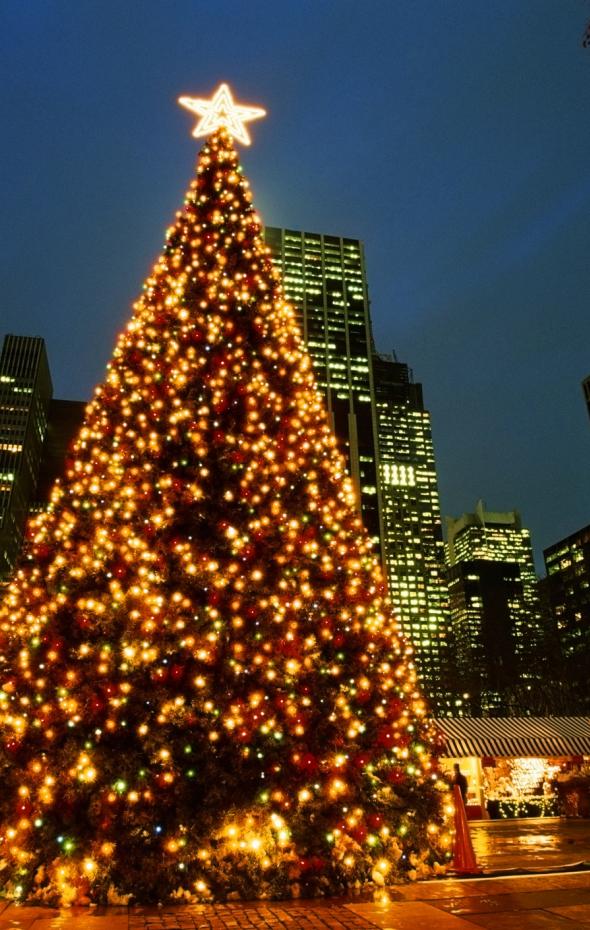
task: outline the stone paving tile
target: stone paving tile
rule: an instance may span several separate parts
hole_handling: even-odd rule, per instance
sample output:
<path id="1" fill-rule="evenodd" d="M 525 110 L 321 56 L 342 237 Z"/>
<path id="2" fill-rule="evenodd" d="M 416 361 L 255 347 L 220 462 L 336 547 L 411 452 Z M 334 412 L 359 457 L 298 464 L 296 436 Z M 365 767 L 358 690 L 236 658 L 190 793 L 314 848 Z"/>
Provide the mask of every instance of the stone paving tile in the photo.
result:
<path id="1" fill-rule="evenodd" d="M 235 903 L 212 905 L 184 905 L 156 907 L 104 907 L 61 910 L 30 906 L 20 906 L 0 901 L 0 930 L 466 930 L 481 927 L 493 930 L 575 930 L 590 927 L 590 873 L 569 874 L 466 880 L 449 879 L 395 887 L 390 893 L 391 901 L 388 905 L 347 900 L 329 900 Z"/>
<path id="2" fill-rule="evenodd" d="M 383 930 L 474 930 L 473 924 L 457 916 L 436 909 L 429 904 L 421 902 L 409 902 L 399 903 L 395 902 L 387 905 L 361 904 L 348 905 L 350 909 L 356 913 L 367 922 L 361 925 L 366 930 L 375 925 Z M 496 930 L 501 926 L 496 923 Z"/>
<path id="3" fill-rule="evenodd" d="M 431 900 L 439 898 L 481 896 L 488 888 L 482 888 L 480 882 L 470 881 L 442 880 L 396 886 L 395 891 L 395 897 L 400 901 L 406 901 Z M 389 895 L 393 898 L 393 894 Z"/>
<path id="4" fill-rule="evenodd" d="M 374 930 L 382 925 L 372 923 L 368 918 L 360 917 L 348 907 L 341 904 L 276 902 L 265 904 L 250 904 L 202 905 L 155 908 L 134 908 L 129 915 L 129 930 Z"/>
<path id="5" fill-rule="evenodd" d="M 578 905 L 571 905 L 562 907 L 548 908 L 551 912 L 578 922 L 584 925 L 590 924 L 590 904 L 580 904 Z"/>
<path id="6" fill-rule="evenodd" d="M 557 818 L 531 818 L 524 820 L 505 820 L 470 822 L 470 831 L 477 860 L 489 870 L 511 868 L 559 866 L 590 859 L 590 821 L 564 820 Z"/>
<path id="7" fill-rule="evenodd" d="M 19 920 L 23 921 L 29 919 L 33 919 L 40 917 L 59 916 L 59 909 L 37 906 L 20 905 L 9 902 L 1 914 L 2 920 Z M 66 913 L 72 914 L 71 910 Z"/>
<path id="8" fill-rule="evenodd" d="M 439 899 L 429 902 L 432 907 L 454 914 L 463 916 L 471 914 L 482 913 L 494 913 L 514 910 L 519 909 L 512 904 L 512 895 L 504 895 L 480 896 L 468 898 L 460 897 L 455 897 L 447 899 Z"/>
<path id="9" fill-rule="evenodd" d="M 533 909 L 553 909 L 554 907 L 575 904 L 590 904 L 590 889 L 565 889 L 563 890 L 542 890 L 526 893 L 491 895 L 468 898 L 457 897 L 432 901 L 434 907 L 456 914 L 481 913 L 496 911 L 509 911 Z"/>
<path id="10" fill-rule="evenodd" d="M 52 918 L 60 914 L 56 909 L 34 906 L 22 906 L 7 902 L 2 902 L 3 906 L 0 912 L 0 930 L 29 930 L 38 918 Z"/>
<path id="11" fill-rule="evenodd" d="M 487 928 L 491 930 L 588 930 L 588 925 L 542 910 L 520 911 L 489 914 L 469 915 L 468 925 L 472 930 L 476 927 Z M 436 923 L 431 925 L 430 930 L 438 930 Z"/>
<path id="12" fill-rule="evenodd" d="M 28 930 L 128 930 L 129 922 L 128 916 L 99 916 L 89 913 L 85 916 L 68 916 L 66 911 L 54 917 L 38 918 L 31 923 Z"/>
<path id="13" fill-rule="evenodd" d="M 442 898 L 460 897 L 491 896 L 524 892 L 528 893 L 537 890 L 562 890 L 568 888 L 590 889 L 590 871 L 564 874 L 550 874 L 508 877 L 497 879 L 477 879 L 461 880 L 445 879 L 395 887 L 397 894 L 403 900 L 430 900 Z"/>
<path id="14" fill-rule="evenodd" d="M 3 920 L 0 916 L 0 930 L 30 930 L 35 920 Z"/>
<path id="15" fill-rule="evenodd" d="M 31 916 L 21 918 L 13 915 L 12 917 L 7 919 L 1 916 L 0 917 L 0 930 L 29 930 L 36 919 Z"/>

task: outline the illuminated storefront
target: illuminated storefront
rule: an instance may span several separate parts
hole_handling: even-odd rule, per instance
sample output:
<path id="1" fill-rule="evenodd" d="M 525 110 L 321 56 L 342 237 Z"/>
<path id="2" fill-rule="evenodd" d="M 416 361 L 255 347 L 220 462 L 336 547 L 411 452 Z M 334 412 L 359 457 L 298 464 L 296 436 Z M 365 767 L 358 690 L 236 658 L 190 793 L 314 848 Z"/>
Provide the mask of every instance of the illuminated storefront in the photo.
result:
<path id="1" fill-rule="evenodd" d="M 456 763 L 468 780 L 467 811 L 470 819 L 487 818 L 565 816 L 590 816 L 590 717 L 537 718 L 522 717 L 518 718 L 460 718 L 435 720 L 443 742 L 441 765 L 452 781 Z"/>

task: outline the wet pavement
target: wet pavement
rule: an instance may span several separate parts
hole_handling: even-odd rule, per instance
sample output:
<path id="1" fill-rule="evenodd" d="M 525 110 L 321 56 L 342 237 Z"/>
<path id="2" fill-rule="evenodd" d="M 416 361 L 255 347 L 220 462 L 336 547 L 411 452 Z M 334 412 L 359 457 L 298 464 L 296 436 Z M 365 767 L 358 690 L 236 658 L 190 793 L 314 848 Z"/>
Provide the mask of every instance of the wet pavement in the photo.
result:
<path id="1" fill-rule="evenodd" d="M 590 872 L 542 876 L 509 877 L 500 879 L 446 880 L 427 882 L 396 888 L 391 894 L 392 901 L 385 904 L 343 902 L 263 902 L 244 904 L 170 906 L 146 908 L 74 908 L 62 911 L 33 907 L 0 904 L 0 930 L 474 930 L 479 927 L 494 930 L 590 930 Z"/>
<path id="2" fill-rule="evenodd" d="M 448 879 L 398 886 L 390 890 L 388 903 L 341 901 L 269 902 L 151 907 L 72 908 L 67 910 L 22 906 L 0 902 L 0 930 L 468 930 L 480 927 L 495 930 L 590 930 L 590 871 L 465 879 Z M 561 821 L 556 818 L 525 821 L 498 821 L 471 824 L 477 857 L 487 870 L 551 868 L 590 858 L 590 821 Z"/>
<path id="3" fill-rule="evenodd" d="M 590 820 L 568 820 L 557 818 L 533 818 L 518 820 L 475 821 L 469 824 L 476 858 L 486 871 L 521 869 L 557 868 L 583 861 L 590 862 Z"/>

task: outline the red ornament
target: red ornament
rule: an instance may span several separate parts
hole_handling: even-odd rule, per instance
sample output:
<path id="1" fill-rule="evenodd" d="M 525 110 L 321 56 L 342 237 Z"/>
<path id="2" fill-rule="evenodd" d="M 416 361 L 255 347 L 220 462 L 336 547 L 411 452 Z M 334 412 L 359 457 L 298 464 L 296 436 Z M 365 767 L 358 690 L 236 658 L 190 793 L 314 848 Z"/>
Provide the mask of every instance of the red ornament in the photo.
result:
<path id="1" fill-rule="evenodd" d="M 53 552 L 53 548 L 47 544 L 41 544 L 34 548 L 34 553 L 38 562 L 46 562 L 50 559 Z"/>
<path id="2" fill-rule="evenodd" d="M 358 704 L 366 704 L 370 700 L 372 691 L 369 689 L 359 688 L 356 693 L 355 699 Z"/>
<path id="3" fill-rule="evenodd" d="M 186 666 L 178 663 L 171 666 L 170 675 L 173 681 L 178 682 L 183 678 L 186 672 Z"/>
<path id="4" fill-rule="evenodd" d="M 208 604 L 213 607 L 217 606 L 220 602 L 221 598 L 221 593 L 216 589 L 212 589 L 208 591 L 207 596 Z"/>
<path id="5" fill-rule="evenodd" d="M 353 766 L 360 770 L 366 767 L 371 761 L 371 757 L 370 753 L 366 752 L 364 753 L 360 753 L 354 756 L 352 760 Z"/>
<path id="6" fill-rule="evenodd" d="M 372 813 L 367 815 L 367 823 L 370 829 L 375 830 L 379 830 L 383 825 L 383 816 L 378 813 Z"/>
<path id="7" fill-rule="evenodd" d="M 321 856 L 311 856 L 299 859 L 299 865 L 301 874 L 316 873 L 320 872 L 325 868 L 326 862 Z"/>
<path id="8" fill-rule="evenodd" d="M 315 774 L 319 769 L 319 763 L 317 757 L 313 754 L 309 752 L 302 752 L 293 757 L 293 762 L 298 769 L 307 773 L 308 774 Z"/>
<path id="9" fill-rule="evenodd" d="M 406 775 L 403 771 L 396 767 L 391 769 L 387 775 L 387 779 L 390 783 L 395 784 L 399 784 L 403 783 L 406 779 Z"/>
<path id="10" fill-rule="evenodd" d="M 397 739 L 392 728 L 388 726 L 379 728 L 377 733 L 376 740 L 377 745 L 386 749 L 390 749 L 397 743 Z"/>
<path id="11" fill-rule="evenodd" d="M 368 830 L 366 824 L 361 823 L 356 826 L 352 828 L 349 828 L 349 834 L 357 843 L 362 844 L 366 839 L 368 834 Z"/>

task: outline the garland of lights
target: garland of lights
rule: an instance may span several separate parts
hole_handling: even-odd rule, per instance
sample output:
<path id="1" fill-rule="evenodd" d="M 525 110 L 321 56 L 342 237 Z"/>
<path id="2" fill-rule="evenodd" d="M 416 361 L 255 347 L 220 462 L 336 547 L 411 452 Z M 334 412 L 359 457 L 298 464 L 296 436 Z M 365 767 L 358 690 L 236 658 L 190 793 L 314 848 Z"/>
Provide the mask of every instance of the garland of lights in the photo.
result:
<path id="1" fill-rule="evenodd" d="M 432 873 L 450 853 L 440 802 L 446 789 L 432 760 L 434 739 L 416 683 L 414 664 L 386 599 L 383 577 L 359 518 L 354 490 L 334 438 L 291 307 L 284 303 L 232 140 L 237 120 L 255 117 L 218 92 L 196 176 L 95 395 L 47 511 L 30 523 L 26 553 L 0 607 L 0 756 L 4 785 L 0 803 L 0 852 L 5 895 L 72 902 L 246 897 L 342 893 L 370 880 L 379 886 Z M 199 99 L 193 108 L 204 117 L 211 114 Z"/>

